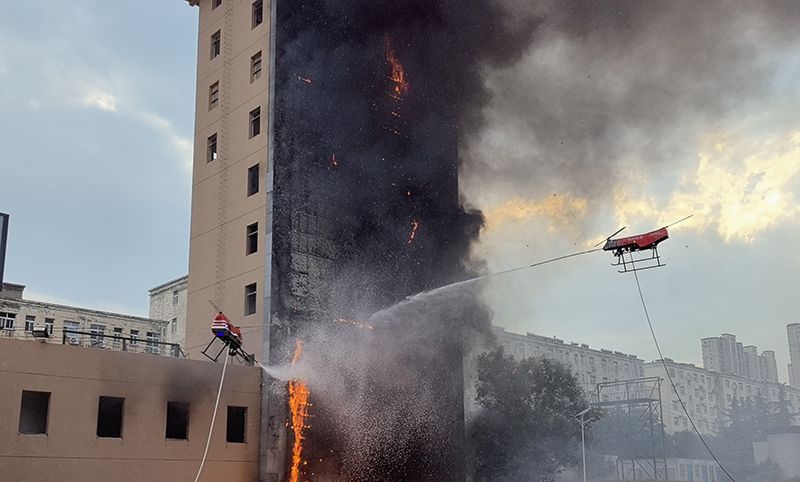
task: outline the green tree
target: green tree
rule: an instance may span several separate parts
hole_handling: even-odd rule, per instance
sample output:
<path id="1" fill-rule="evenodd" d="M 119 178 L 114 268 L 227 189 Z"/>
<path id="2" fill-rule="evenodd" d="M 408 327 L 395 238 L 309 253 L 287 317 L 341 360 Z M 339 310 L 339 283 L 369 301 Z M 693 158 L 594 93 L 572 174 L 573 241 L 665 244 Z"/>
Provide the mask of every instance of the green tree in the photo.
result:
<path id="1" fill-rule="evenodd" d="M 564 364 L 544 358 L 529 358 L 518 361 L 505 354 L 502 347 L 478 356 L 477 362 L 476 401 L 482 409 L 471 425 L 469 432 L 477 480 L 496 481 L 549 480 L 562 468 L 577 465 L 580 461 L 580 426 L 573 416 L 588 406 L 575 375 Z"/>

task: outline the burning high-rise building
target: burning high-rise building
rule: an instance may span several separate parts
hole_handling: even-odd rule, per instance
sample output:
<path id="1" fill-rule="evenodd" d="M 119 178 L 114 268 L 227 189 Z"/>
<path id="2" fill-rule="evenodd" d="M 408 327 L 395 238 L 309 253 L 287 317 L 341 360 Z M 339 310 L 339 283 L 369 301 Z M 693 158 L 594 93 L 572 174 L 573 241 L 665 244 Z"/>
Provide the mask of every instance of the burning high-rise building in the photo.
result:
<path id="1" fill-rule="evenodd" d="M 187 345 L 203 346 L 215 304 L 242 325 L 246 349 L 270 364 L 302 363 L 301 357 L 329 361 L 319 369 L 340 369 L 334 376 L 358 371 L 358 394 L 343 392 L 340 398 L 352 395 L 359 410 L 340 409 L 325 391 L 315 391 L 314 382 L 265 391 L 261 453 L 262 478 L 346 476 L 349 480 L 463 480 L 463 421 L 462 326 L 488 326 L 488 317 L 473 296 L 461 300 L 459 307 L 396 310 L 365 336 L 357 330 L 371 314 L 418 292 L 464 278 L 470 245 L 482 225 L 481 214 L 463 209 L 458 192 L 458 140 L 477 125 L 486 90 L 480 77 L 480 66 L 511 60 L 526 43 L 502 20 L 502 7 L 477 0 L 376 2 L 188 0 L 200 7 L 197 101 L 188 300 Z M 333 350 L 333 343 L 314 352 L 312 342 L 301 351 L 299 339 L 320 337 L 315 327 L 334 325 L 341 319 L 362 321 L 323 332 L 348 341 L 360 364 L 319 351 Z M 306 455 L 298 455 L 298 440 L 307 441 Z M 308 431 L 303 427 L 306 417 L 317 417 Z"/>

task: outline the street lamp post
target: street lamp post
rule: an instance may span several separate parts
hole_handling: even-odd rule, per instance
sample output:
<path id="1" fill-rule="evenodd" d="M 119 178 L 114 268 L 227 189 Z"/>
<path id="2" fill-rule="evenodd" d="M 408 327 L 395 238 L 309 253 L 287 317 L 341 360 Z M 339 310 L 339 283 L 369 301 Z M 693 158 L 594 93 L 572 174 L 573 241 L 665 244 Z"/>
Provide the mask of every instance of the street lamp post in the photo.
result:
<path id="1" fill-rule="evenodd" d="M 588 408 L 575 415 L 575 417 L 581 425 L 581 437 L 582 457 L 583 479 L 584 482 L 587 482 L 586 464 L 585 445 L 585 425 L 594 420 L 594 418 L 585 419 L 587 413 L 591 411 L 591 408 Z"/>

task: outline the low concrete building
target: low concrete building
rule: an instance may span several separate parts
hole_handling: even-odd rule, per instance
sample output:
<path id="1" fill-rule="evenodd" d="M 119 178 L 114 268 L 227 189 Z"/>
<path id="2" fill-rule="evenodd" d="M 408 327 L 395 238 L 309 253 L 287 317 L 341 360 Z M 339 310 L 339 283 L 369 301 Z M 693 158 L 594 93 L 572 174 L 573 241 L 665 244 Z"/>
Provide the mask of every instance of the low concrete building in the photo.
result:
<path id="1" fill-rule="evenodd" d="M 0 337 L 34 341 L 34 330 L 47 331 L 49 337 L 37 339 L 50 343 L 55 343 L 123 351 L 131 351 L 174 356 L 178 356 L 182 353 L 178 346 L 166 346 L 164 342 L 169 323 L 165 321 L 115 313 L 24 299 L 23 294 L 25 286 L 5 283 L 0 294 Z"/>
<path id="2" fill-rule="evenodd" d="M 755 463 L 769 462 L 776 464 L 780 469 L 782 477 L 787 480 L 789 479 L 800 478 L 800 429 L 794 433 L 769 434 L 766 441 L 756 442 L 753 444 Z"/>
<path id="3" fill-rule="evenodd" d="M 168 321 L 169 326 L 166 332 L 166 340 L 185 347 L 186 331 L 186 320 L 188 281 L 188 276 L 184 276 L 162 284 L 149 290 L 149 315 L 151 319 Z"/>
<path id="4" fill-rule="evenodd" d="M 598 383 L 634 379 L 644 376 L 644 361 L 634 355 L 603 349 L 591 349 L 587 344 L 567 343 L 555 337 L 549 338 L 529 333 L 522 335 L 508 332 L 501 327 L 495 326 L 493 330 L 497 338 L 498 343 L 503 346 L 506 352 L 518 358 L 541 356 L 563 362 L 572 369 L 577 376 L 580 384 L 588 395 L 592 393 Z"/>
<path id="5" fill-rule="evenodd" d="M 0 422 L 0 479 L 10 481 L 30 480 L 75 482 L 194 480 L 205 447 L 222 370 L 222 364 L 103 350 L 89 350 L 66 346 L 0 339 L 0 406 L 5 407 Z M 260 368 L 234 365 L 227 367 L 209 451 L 201 480 L 258 481 L 258 455 L 260 416 Z"/>
<path id="6" fill-rule="evenodd" d="M 758 381 L 738 376 L 721 374 L 687 363 L 679 363 L 669 359 L 664 360 L 677 390 L 698 430 L 703 434 L 716 434 L 728 421 L 728 412 L 734 399 L 740 402 L 762 396 L 767 403 L 775 403 L 780 400 L 781 389 L 794 414 L 800 412 L 800 390 L 767 381 Z M 663 421 L 667 433 L 693 430 L 677 397 L 667 382 L 662 393 Z M 645 363 L 644 368 L 646 376 L 656 376 L 667 379 L 661 360 Z"/>

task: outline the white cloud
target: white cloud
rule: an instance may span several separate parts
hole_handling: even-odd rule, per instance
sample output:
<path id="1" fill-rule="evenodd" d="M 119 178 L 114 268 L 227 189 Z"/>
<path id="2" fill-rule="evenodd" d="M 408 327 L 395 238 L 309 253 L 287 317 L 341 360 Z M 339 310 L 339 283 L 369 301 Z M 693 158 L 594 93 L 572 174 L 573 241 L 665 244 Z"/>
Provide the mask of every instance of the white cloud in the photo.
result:
<path id="1" fill-rule="evenodd" d="M 86 94 L 83 99 L 83 105 L 87 107 L 96 108 L 104 111 L 115 112 L 117 111 L 117 99 L 112 94 L 102 91 L 92 90 Z"/>

